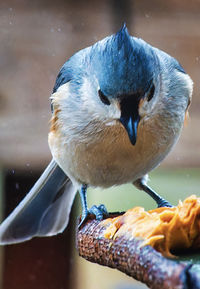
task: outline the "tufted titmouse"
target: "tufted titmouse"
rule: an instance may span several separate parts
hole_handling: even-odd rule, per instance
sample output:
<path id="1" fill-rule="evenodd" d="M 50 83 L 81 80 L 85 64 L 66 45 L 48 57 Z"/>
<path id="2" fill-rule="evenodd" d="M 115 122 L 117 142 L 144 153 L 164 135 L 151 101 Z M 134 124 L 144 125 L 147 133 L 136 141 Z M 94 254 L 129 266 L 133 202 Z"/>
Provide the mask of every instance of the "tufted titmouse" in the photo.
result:
<path id="1" fill-rule="evenodd" d="M 0 244 L 8 244 L 22 242 L 36 236 L 50 236 L 62 232 L 67 225 L 71 208 L 76 192 L 80 193 L 83 211 L 81 225 L 86 219 L 89 214 L 94 213 L 100 220 L 107 211 L 103 205 L 92 207 L 89 211 L 86 200 L 86 192 L 87 186 L 107 188 L 111 186 L 127 183 L 132 183 L 138 188 L 148 193 L 157 202 L 158 206 L 171 206 L 168 202 L 155 193 L 147 184 L 147 173 L 159 165 L 175 144 L 181 132 L 186 112 L 191 101 L 192 89 L 192 81 L 175 59 L 162 51 L 153 47 L 142 40 L 129 35 L 125 24 L 117 34 L 108 37 L 87 48 L 76 53 L 65 63 L 58 74 L 51 98 L 52 106 L 52 116 L 49 137 L 49 144 L 53 159 L 39 179 L 24 199 L 0 226 Z"/>

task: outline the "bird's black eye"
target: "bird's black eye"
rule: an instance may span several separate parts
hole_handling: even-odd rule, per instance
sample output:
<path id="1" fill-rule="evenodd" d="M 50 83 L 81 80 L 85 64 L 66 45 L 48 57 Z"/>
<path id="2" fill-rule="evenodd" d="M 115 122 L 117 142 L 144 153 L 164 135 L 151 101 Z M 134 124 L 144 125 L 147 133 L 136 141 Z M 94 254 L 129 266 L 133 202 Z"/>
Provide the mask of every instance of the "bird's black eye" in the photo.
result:
<path id="1" fill-rule="evenodd" d="M 148 94 L 147 96 L 147 100 L 148 102 L 153 98 L 155 90 L 155 88 L 154 84 L 152 84 Z"/>
<path id="2" fill-rule="evenodd" d="M 106 105 L 110 105 L 110 102 L 108 98 L 103 94 L 101 90 L 98 91 L 98 92 L 100 100 Z"/>

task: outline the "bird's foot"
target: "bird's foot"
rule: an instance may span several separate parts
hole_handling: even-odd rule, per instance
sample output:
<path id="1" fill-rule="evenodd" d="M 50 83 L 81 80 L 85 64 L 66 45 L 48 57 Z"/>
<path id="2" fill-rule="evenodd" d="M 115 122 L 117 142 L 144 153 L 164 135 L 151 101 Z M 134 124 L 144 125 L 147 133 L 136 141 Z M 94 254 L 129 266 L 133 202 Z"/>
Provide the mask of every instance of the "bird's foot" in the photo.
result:
<path id="1" fill-rule="evenodd" d="M 158 208 L 163 207 L 173 207 L 169 202 L 162 198 L 159 198 L 161 199 L 157 202 Z"/>
<path id="2" fill-rule="evenodd" d="M 103 220 L 104 215 L 105 216 L 108 216 L 108 213 L 106 207 L 102 204 L 98 206 L 94 205 L 89 209 L 89 213 L 94 215 L 96 216 L 96 220 L 100 220 L 99 221 Z"/>
<path id="3" fill-rule="evenodd" d="M 101 221 L 101 219 L 102 221 L 104 216 L 108 216 L 108 213 L 106 207 L 102 204 L 98 206 L 94 205 L 88 210 L 83 212 L 82 214 L 81 221 L 79 224 L 79 228 L 88 220 L 90 215 L 95 215 L 96 219 L 97 220 Z"/>

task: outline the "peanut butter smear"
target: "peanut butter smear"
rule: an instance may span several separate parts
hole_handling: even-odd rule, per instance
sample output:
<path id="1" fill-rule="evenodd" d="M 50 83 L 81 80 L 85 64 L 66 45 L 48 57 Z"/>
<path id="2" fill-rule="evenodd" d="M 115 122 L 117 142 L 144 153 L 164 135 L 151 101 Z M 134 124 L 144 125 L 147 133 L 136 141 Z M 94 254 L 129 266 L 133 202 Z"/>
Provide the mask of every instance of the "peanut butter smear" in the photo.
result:
<path id="1" fill-rule="evenodd" d="M 127 235 L 129 239 L 131 238 L 138 238 L 144 240 L 143 245 L 149 245 L 167 257 L 176 257 L 171 253 L 181 249 L 196 248 L 200 247 L 200 198 L 193 195 L 179 202 L 178 206 L 172 208 L 164 207 L 148 211 L 146 211 L 141 207 L 136 207 L 127 211 L 125 214 L 115 218 L 110 218 L 103 221 L 103 224 L 107 227 L 104 236 L 105 238 L 114 239 L 123 235 Z"/>

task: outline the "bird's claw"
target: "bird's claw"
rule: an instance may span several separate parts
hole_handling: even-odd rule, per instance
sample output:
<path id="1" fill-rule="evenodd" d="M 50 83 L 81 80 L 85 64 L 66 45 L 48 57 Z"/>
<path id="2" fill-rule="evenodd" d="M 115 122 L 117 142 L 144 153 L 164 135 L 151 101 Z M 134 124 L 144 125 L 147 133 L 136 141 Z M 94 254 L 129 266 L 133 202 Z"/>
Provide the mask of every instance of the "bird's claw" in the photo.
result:
<path id="1" fill-rule="evenodd" d="M 102 204 L 98 206 L 94 205 L 90 208 L 89 213 L 94 215 L 96 216 L 96 220 L 97 220 L 101 221 L 103 218 L 103 217 L 108 215 L 108 213 L 106 207 Z"/>
<path id="2" fill-rule="evenodd" d="M 84 212 L 83 213 L 81 218 L 81 222 L 79 223 L 78 228 L 80 228 L 88 219 L 90 215 L 95 215 L 96 219 L 97 220 L 101 221 L 101 219 L 102 221 L 104 216 L 108 216 L 108 213 L 106 207 L 102 204 L 98 206 L 94 205 L 88 210 Z"/>
<path id="3" fill-rule="evenodd" d="M 161 198 L 157 204 L 158 204 L 158 208 L 163 207 L 173 207 L 169 202 L 164 199 Z"/>

